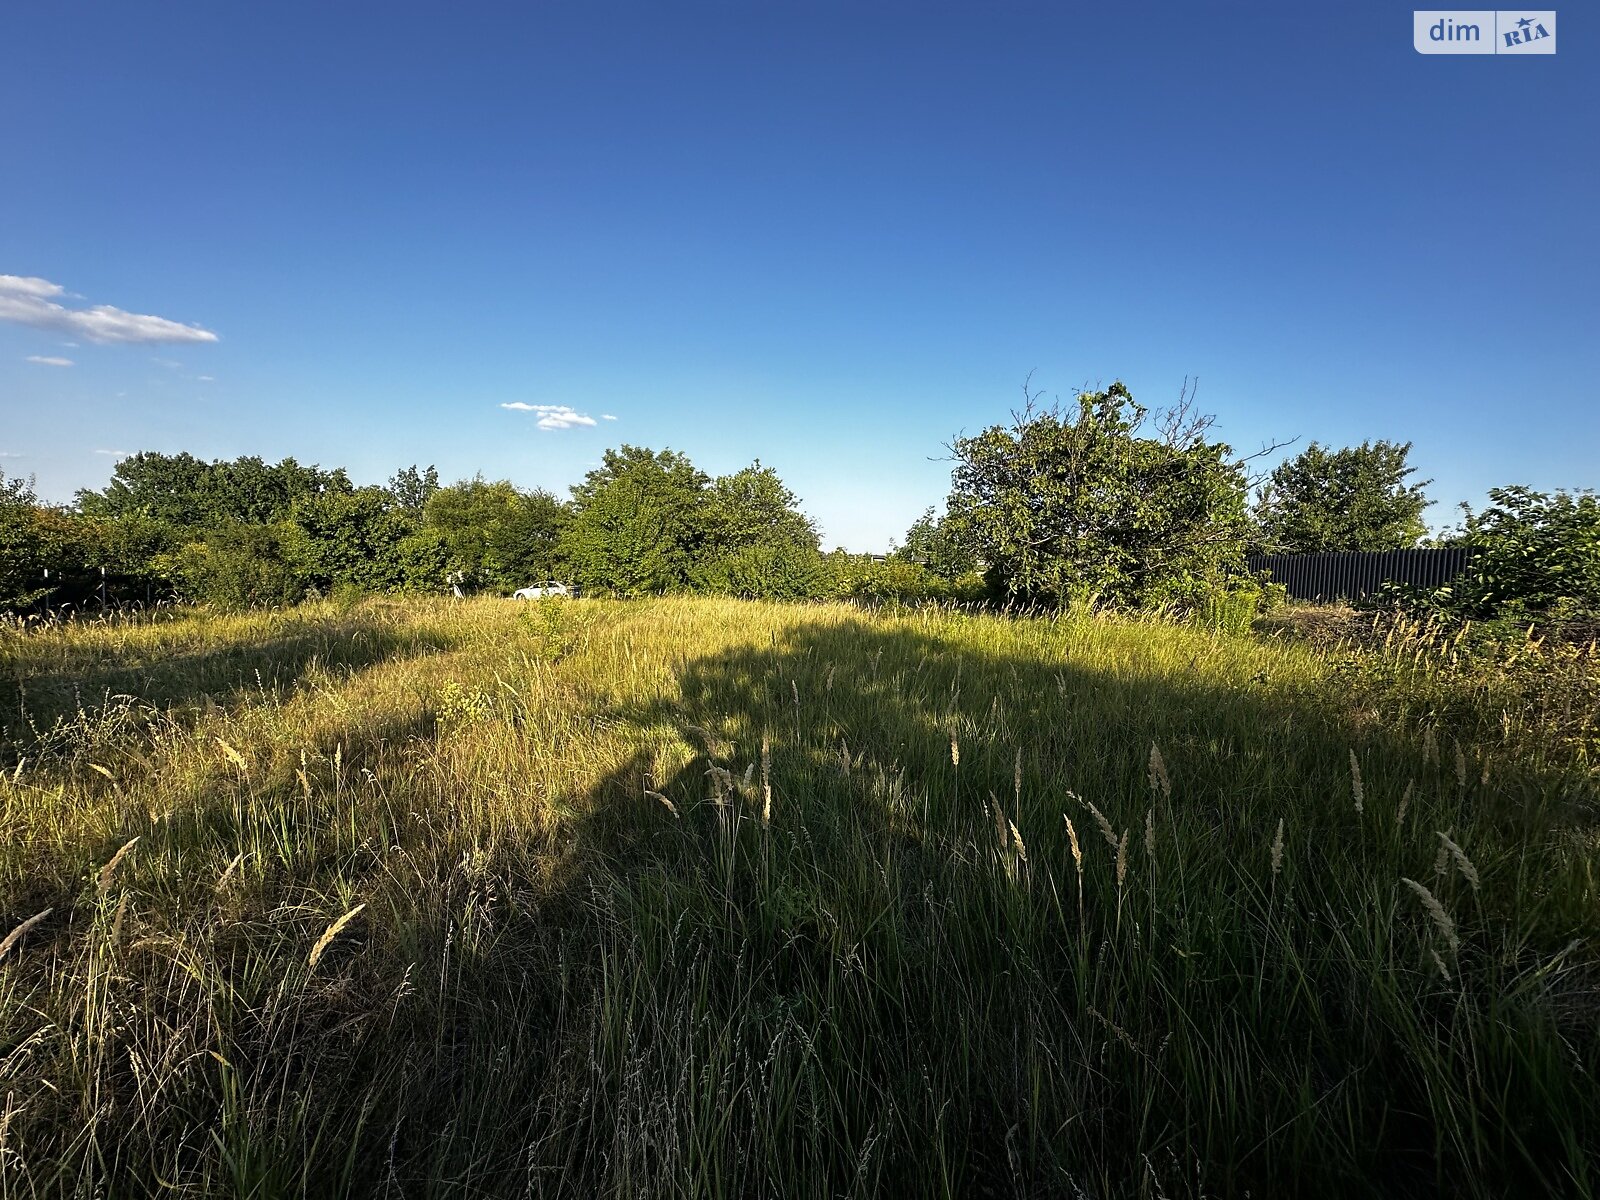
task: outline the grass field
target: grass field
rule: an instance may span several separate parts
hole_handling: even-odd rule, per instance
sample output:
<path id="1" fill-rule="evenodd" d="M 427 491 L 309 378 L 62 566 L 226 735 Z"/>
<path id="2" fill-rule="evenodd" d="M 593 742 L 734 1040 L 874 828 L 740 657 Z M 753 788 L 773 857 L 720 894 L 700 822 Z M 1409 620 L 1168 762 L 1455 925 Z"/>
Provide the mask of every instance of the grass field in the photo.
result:
<path id="1" fill-rule="evenodd" d="M 964 1196 L 1589 1195 L 1600 1167 L 1600 855 L 1591 778 L 1508 748 L 1490 713 L 1434 727 L 1427 712 L 1353 685 L 1333 653 L 1167 624 L 1099 618 L 1041 620 L 671 598 L 652 602 L 377 601 L 235 617 L 180 613 L 0 633 L 0 1200 L 37 1196 Z"/>

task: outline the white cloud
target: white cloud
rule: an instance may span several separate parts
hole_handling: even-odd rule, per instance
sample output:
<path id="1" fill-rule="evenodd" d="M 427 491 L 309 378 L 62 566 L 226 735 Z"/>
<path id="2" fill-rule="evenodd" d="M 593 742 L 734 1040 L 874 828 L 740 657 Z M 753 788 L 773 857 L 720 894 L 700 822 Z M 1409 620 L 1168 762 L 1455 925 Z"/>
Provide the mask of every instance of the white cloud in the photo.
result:
<path id="1" fill-rule="evenodd" d="M 70 367 L 74 365 L 73 360 L 64 357 L 50 356 L 28 355 L 25 361 L 36 364 L 57 367 Z"/>
<path id="2" fill-rule="evenodd" d="M 129 457 L 132 452 L 109 449 L 96 449 L 92 452 L 98 455 L 114 457 L 119 459 Z"/>
<path id="3" fill-rule="evenodd" d="M 156 316 L 132 313 L 109 305 L 100 305 L 79 309 L 69 309 L 52 298 L 69 298 L 62 286 L 37 277 L 0 275 L 0 319 L 107 343 L 217 342 L 217 334 L 198 326 L 184 324 Z"/>
<path id="4" fill-rule="evenodd" d="M 607 421 L 616 421 L 619 419 L 615 415 L 609 414 L 602 414 L 601 419 Z"/>
<path id="5" fill-rule="evenodd" d="M 533 405 L 520 402 L 501 403 L 500 407 L 507 410 L 540 414 L 537 424 L 540 429 L 560 430 L 583 426 L 591 427 L 597 425 L 595 419 L 566 405 Z"/>
<path id="6" fill-rule="evenodd" d="M 0 459 L 18 459 L 26 457 L 26 456 L 20 453 L 12 452 L 0 452 Z"/>
<path id="7" fill-rule="evenodd" d="M 215 382 L 214 377 L 207 375 L 201 375 L 197 377 L 199 382 Z"/>

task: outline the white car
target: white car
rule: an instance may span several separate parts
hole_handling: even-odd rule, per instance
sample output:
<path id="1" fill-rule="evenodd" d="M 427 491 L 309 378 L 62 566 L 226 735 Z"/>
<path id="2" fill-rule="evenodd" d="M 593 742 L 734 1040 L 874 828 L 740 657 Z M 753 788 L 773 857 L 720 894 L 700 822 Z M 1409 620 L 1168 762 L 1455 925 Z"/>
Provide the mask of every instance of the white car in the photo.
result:
<path id="1" fill-rule="evenodd" d="M 520 600 L 530 600 L 547 596 L 570 598 L 574 593 L 567 585 L 554 581 L 547 581 L 515 591 L 513 597 Z"/>

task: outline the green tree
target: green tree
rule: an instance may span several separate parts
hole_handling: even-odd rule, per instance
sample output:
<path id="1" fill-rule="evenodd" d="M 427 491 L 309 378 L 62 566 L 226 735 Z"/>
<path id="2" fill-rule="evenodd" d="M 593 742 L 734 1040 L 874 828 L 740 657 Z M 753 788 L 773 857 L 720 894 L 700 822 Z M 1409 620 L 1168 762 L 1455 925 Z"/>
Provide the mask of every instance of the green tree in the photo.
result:
<path id="1" fill-rule="evenodd" d="M 398 558 L 399 543 L 416 530 L 418 522 L 395 504 L 392 494 L 386 488 L 366 487 L 346 492 L 334 491 L 302 496 L 291 509 L 294 534 L 289 543 L 289 552 L 304 582 L 325 592 L 341 584 L 374 591 L 400 586 L 404 581 Z"/>
<path id="2" fill-rule="evenodd" d="M 733 474 L 714 479 L 704 497 L 705 512 L 704 529 L 707 548 L 718 554 L 758 545 L 817 549 L 818 538 L 814 522 L 798 509 L 798 498 L 783 483 L 774 469 L 757 462 Z"/>
<path id="3" fill-rule="evenodd" d="M 618 450 L 605 450 L 603 464 L 573 488 L 572 515 L 560 541 L 560 552 L 576 583 L 587 589 L 609 590 L 622 595 L 652 594 L 684 589 L 707 541 L 706 491 L 710 480 L 683 454 L 624 445 Z"/>
<path id="4" fill-rule="evenodd" d="M 956 463 L 947 508 L 950 527 L 986 563 L 992 589 L 1006 598 L 1055 605 L 1073 601 L 1095 601 L 1120 605 L 1194 603 L 1241 571 L 1248 530 L 1245 470 L 1226 444 L 1206 440 L 1210 418 L 1193 418 L 1181 407 L 1161 422 L 1160 437 L 1143 433 L 1147 412 L 1120 381 L 1103 391 L 1081 393 L 1071 408 L 1036 409 L 1032 398 L 1009 426 L 995 425 L 974 436 L 958 438 L 949 446 Z"/>
<path id="5" fill-rule="evenodd" d="M 186 452 L 173 455 L 143 451 L 119 461 L 106 488 L 99 491 L 81 490 L 76 497 L 79 510 L 88 516 L 118 518 L 132 515 L 157 520 L 179 529 L 198 530 L 231 524 L 267 524 L 285 519 L 297 499 L 330 491 L 351 491 L 353 486 L 343 468 L 330 471 L 300 465 L 291 457 L 272 465 L 255 456 L 207 463 Z"/>
<path id="6" fill-rule="evenodd" d="M 1465 519 L 1459 542 L 1475 551 L 1466 573 L 1438 599 L 1464 617 L 1541 616 L 1565 609 L 1600 614 L 1600 499 L 1588 491 L 1544 493 L 1520 486 L 1491 489 L 1489 506 L 1475 514 L 1463 504 Z"/>
<path id="7" fill-rule="evenodd" d="M 978 570 L 977 558 L 971 547 L 948 519 L 936 517 L 934 508 L 929 507 L 907 531 L 903 545 L 894 551 L 893 557 L 922 567 L 942 579 L 954 581 Z"/>
<path id="8" fill-rule="evenodd" d="M 8 477 L 0 469 L 0 611 L 24 611 L 48 594 L 43 572 L 51 565 L 50 548 L 45 528 L 40 520 L 40 505 L 31 479 Z"/>
<path id="9" fill-rule="evenodd" d="M 702 495 L 700 525 L 703 537 L 688 575 L 696 589 L 762 599 L 799 599 L 815 594 L 821 579 L 817 532 L 813 521 L 798 509 L 798 499 L 773 470 L 758 461 L 738 472 L 715 479 Z"/>
<path id="10" fill-rule="evenodd" d="M 395 502 L 401 509 L 420 518 L 428 500 L 440 487 L 438 470 L 431 465 L 422 470 L 413 464 L 396 472 L 389 481 L 387 487 Z"/>
<path id="11" fill-rule="evenodd" d="M 549 577 L 555 571 L 560 534 L 566 519 L 565 509 L 555 497 L 543 490 L 525 493 L 506 480 L 489 482 L 480 476 L 436 490 L 425 503 L 424 518 L 426 528 L 440 532 L 448 546 L 451 570 L 462 571 L 473 584 L 507 592 Z"/>
<path id="12" fill-rule="evenodd" d="M 1423 493 L 1431 481 L 1407 483 L 1416 470 L 1406 462 L 1412 444 L 1378 440 L 1334 451 L 1313 441 L 1303 452 L 1278 466 L 1260 490 L 1255 512 L 1260 546 L 1270 552 L 1383 551 L 1415 546 L 1427 531 L 1421 515 L 1430 502 Z"/>

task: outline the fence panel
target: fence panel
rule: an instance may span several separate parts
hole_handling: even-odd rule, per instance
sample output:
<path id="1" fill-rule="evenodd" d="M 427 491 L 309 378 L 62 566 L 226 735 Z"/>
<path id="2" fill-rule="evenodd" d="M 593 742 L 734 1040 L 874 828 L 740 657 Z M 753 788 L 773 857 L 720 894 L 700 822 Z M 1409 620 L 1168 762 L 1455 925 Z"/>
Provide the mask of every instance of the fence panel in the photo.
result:
<path id="1" fill-rule="evenodd" d="M 1272 582 L 1284 585 L 1292 598 L 1315 601 L 1358 600 L 1368 596 L 1386 582 L 1399 582 L 1425 587 L 1442 587 L 1463 573 L 1472 555 L 1468 548 L 1415 548 L 1380 552 L 1347 552 L 1248 556 L 1247 563 L 1252 572 L 1268 571 Z"/>

